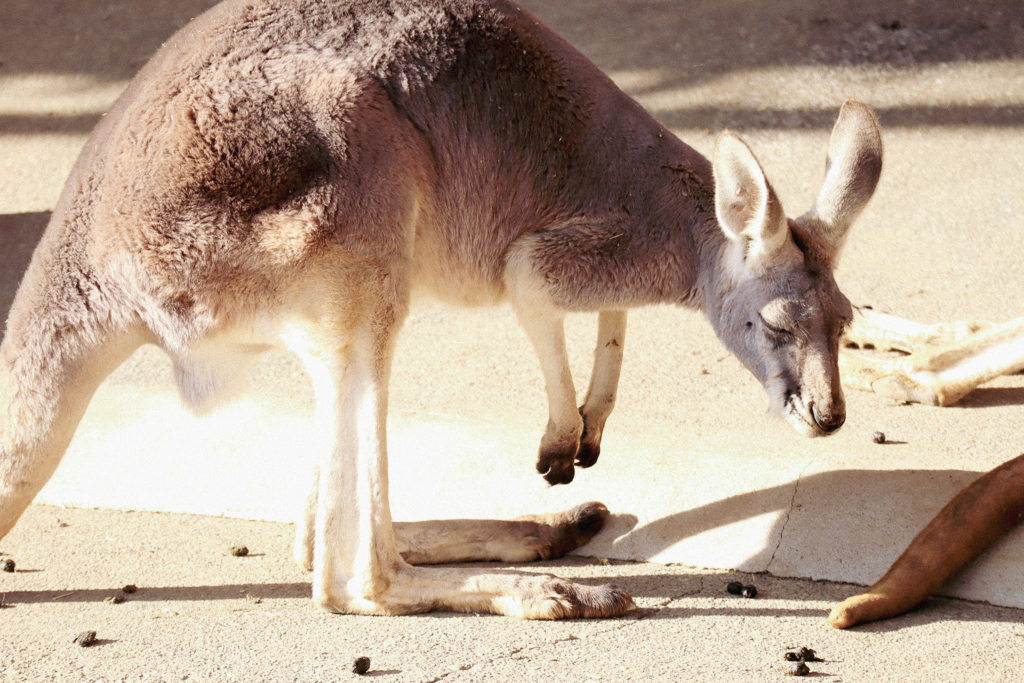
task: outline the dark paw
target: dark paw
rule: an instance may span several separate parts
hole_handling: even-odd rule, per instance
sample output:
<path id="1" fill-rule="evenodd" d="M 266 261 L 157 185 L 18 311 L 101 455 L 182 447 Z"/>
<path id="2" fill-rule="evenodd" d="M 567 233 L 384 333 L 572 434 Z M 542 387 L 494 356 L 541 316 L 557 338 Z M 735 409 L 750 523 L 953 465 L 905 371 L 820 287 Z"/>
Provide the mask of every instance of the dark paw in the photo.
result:
<path id="1" fill-rule="evenodd" d="M 573 455 L 566 456 L 564 453 L 542 453 L 539 455 L 536 467 L 538 473 L 542 474 L 545 480 L 551 485 L 568 484 L 573 480 L 575 472 L 574 473 Z"/>
<path id="2" fill-rule="evenodd" d="M 599 502 L 588 502 L 576 506 L 570 510 L 559 514 L 556 520 L 556 534 L 550 544 L 548 551 L 540 553 L 544 559 L 561 557 L 566 553 L 585 545 L 603 529 L 610 513 L 606 506 Z"/>
<path id="3" fill-rule="evenodd" d="M 594 501 L 577 505 L 568 512 L 572 520 L 572 526 L 576 528 L 581 541 L 580 546 L 587 542 L 603 529 L 610 513 L 607 507 L 599 502 Z"/>
<path id="4" fill-rule="evenodd" d="M 596 462 L 600 454 L 600 446 L 601 436 L 600 429 L 595 431 L 595 424 L 589 424 L 588 415 L 584 412 L 584 408 L 582 405 L 579 409 L 580 414 L 584 422 L 584 426 L 578 451 L 575 460 L 576 465 L 585 468 L 593 466 Z M 593 437 L 596 432 L 596 438 Z"/>
<path id="5" fill-rule="evenodd" d="M 590 586 L 568 583 L 553 586 L 554 590 L 565 598 L 570 603 L 570 608 L 565 616 L 573 618 L 602 618 L 619 616 L 634 608 L 635 604 L 629 593 L 613 585 Z"/>
<path id="6" fill-rule="evenodd" d="M 594 444 L 583 442 L 577 454 L 575 464 L 582 468 L 588 468 L 594 465 L 597 461 L 600 454 L 600 444 Z"/>

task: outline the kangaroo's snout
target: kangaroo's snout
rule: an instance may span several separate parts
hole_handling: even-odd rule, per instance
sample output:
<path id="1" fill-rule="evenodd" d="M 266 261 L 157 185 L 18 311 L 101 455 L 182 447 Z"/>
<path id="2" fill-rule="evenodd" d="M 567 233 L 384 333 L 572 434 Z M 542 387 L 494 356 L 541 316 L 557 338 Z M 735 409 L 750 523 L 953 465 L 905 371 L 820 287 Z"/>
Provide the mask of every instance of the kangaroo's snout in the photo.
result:
<path id="1" fill-rule="evenodd" d="M 815 423 L 824 435 L 835 433 L 844 425 L 846 417 L 845 407 L 842 401 L 837 404 L 833 404 L 824 408 L 816 404 L 811 406 L 811 415 Z"/>

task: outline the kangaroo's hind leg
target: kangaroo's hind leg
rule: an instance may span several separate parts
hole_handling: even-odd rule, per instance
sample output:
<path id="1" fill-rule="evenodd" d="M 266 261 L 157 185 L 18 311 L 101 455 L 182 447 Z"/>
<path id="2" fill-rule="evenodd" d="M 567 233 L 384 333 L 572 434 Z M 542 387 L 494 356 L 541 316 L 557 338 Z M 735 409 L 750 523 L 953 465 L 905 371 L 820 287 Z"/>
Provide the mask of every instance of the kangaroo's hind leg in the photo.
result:
<path id="1" fill-rule="evenodd" d="M 315 428 L 324 440 L 320 464 L 313 541 L 313 600 L 328 610 L 347 613 L 396 615 L 436 610 L 492 612 L 527 618 L 555 618 L 573 616 L 609 616 L 622 613 L 633 604 L 628 595 L 616 588 L 583 586 L 548 575 L 473 568 L 413 567 L 403 558 L 398 533 L 407 541 L 418 534 L 397 531 L 392 522 L 388 494 L 388 468 L 386 430 L 388 385 L 395 342 L 406 309 L 408 292 L 402 288 L 401 262 L 386 266 L 379 260 L 372 264 L 345 263 L 345 277 L 326 286 L 339 291 L 321 292 L 318 298 L 338 307 L 286 326 L 283 337 L 309 369 L 316 399 Z M 442 523 L 431 523 L 439 537 L 427 540 L 429 545 L 437 544 L 441 551 L 412 559 L 440 559 L 450 533 L 458 540 L 468 537 Z M 508 523 L 485 524 L 486 529 L 509 535 Z"/>
<path id="2" fill-rule="evenodd" d="M 852 387 L 874 392 L 898 400 L 945 407 L 954 404 L 981 384 L 1001 375 L 1015 373 L 1024 369 L 1024 317 L 998 325 L 984 327 L 975 332 L 953 332 L 945 343 L 921 342 L 913 347 L 910 355 L 892 359 L 867 358 L 845 350 L 839 358 L 844 383 Z M 861 346 L 866 335 L 859 336 Z"/>

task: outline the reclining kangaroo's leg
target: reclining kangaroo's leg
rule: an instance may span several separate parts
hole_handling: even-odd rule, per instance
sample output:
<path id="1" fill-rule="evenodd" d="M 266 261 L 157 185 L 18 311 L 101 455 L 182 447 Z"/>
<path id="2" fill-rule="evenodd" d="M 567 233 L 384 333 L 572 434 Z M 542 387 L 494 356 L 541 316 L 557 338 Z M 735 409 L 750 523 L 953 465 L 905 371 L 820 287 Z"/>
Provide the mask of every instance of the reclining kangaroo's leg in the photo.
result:
<path id="1" fill-rule="evenodd" d="M 557 558 L 572 550 L 583 546 L 601 531 L 609 515 L 607 508 L 599 502 L 587 502 L 563 512 L 519 517 L 513 520 L 464 519 L 409 522 L 392 522 L 396 543 L 403 560 L 413 565 L 454 563 L 479 561 L 520 562 Z M 300 566 L 312 571 L 318 483 L 318 476 L 296 527 L 295 557 Z"/>
<path id="2" fill-rule="evenodd" d="M 846 347 L 897 351 L 911 353 L 926 347 L 934 347 L 960 341 L 980 331 L 992 327 L 992 323 L 965 322 L 945 323 L 927 325 L 907 320 L 867 308 L 855 306 L 853 321 L 842 335 L 842 345 Z"/>
<path id="3" fill-rule="evenodd" d="M 411 522 L 394 522 L 394 530 L 398 547 L 403 559 L 414 565 L 479 561 L 526 562 L 556 558 L 589 542 L 603 527 L 609 515 L 607 508 L 600 503 L 591 502 L 578 505 L 570 510 L 558 513 L 522 516 L 510 521 L 466 519 Z"/>
<path id="4" fill-rule="evenodd" d="M 1024 317 L 968 335 L 955 342 L 933 347 L 927 346 L 915 350 L 908 356 L 892 360 L 867 358 L 845 351 L 840 357 L 840 368 L 844 383 L 852 387 L 877 393 L 898 400 L 945 407 L 954 404 L 979 385 L 996 377 L 1024 370 Z"/>

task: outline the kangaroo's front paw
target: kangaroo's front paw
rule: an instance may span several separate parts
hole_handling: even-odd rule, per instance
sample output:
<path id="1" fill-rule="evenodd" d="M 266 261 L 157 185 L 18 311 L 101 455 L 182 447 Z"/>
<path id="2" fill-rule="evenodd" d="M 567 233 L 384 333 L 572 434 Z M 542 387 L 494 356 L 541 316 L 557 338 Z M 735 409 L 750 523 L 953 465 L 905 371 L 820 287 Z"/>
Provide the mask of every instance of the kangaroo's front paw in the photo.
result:
<path id="1" fill-rule="evenodd" d="M 552 420 L 549 424 L 546 432 L 541 441 L 536 469 L 550 485 L 569 484 L 574 478 L 574 465 L 584 428 L 584 418 L 578 414 L 573 414 L 574 420 L 565 424 Z"/>
<path id="2" fill-rule="evenodd" d="M 582 468 L 588 468 L 594 465 L 597 461 L 600 454 L 601 430 L 599 429 L 588 428 L 585 417 L 585 424 L 578 451 L 575 460 L 576 465 Z"/>
<path id="3" fill-rule="evenodd" d="M 538 473 L 542 474 L 545 480 L 551 485 L 566 484 L 570 483 L 574 477 L 574 462 L 578 448 L 574 443 L 571 448 L 566 448 L 547 450 L 542 446 L 536 466 Z"/>
<path id="4" fill-rule="evenodd" d="M 604 419 L 586 413 L 586 406 L 581 406 L 579 410 L 584 425 L 579 448 L 575 460 L 576 465 L 583 468 L 588 468 L 594 465 L 597 461 L 601 451 L 601 440 L 603 431 Z"/>
<path id="5" fill-rule="evenodd" d="M 600 443 L 582 441 L 574 463 L 582 468 L 588 468 L 594 465 L 597 461 L 600 454 Z"/>

